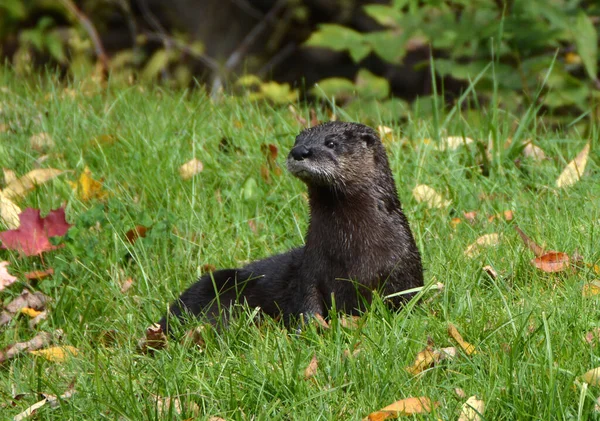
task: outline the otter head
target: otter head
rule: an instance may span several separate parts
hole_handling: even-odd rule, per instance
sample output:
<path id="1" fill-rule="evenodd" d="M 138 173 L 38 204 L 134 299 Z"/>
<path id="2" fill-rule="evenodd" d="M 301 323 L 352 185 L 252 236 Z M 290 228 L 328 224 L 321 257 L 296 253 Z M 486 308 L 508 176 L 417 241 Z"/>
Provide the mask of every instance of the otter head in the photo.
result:
<path id="1" fill-rule="evenodd" d="M 287 157 L 287 165 L 290 172 L 310 186 L 327 187 L 337 191 L 351 192 L 355 187 L 363 187 L 369 183 L 377 173 L 385 173 L 389 171 L 386 155 L 377 133 L 369 127 L 358 123 L 336 122 L 329 122 L 303 131 L 297 136 L 294 146 Z"/>

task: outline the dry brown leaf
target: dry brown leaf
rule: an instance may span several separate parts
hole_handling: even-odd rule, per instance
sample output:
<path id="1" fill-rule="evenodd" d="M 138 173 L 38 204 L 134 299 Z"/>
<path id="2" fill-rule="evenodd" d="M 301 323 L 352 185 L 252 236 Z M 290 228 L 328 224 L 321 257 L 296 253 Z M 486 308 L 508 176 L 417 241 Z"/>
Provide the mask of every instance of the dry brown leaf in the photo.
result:
<path id="1" fill-rule="evenodd" d="M 200 412 L 200 407 L 194 402 L 187 402 L 187 405 L 184 407 L 178 397 L 163 397 L 155 395 L 150 395 L 155 399 L 158 413 L 163 416 L 166 416 L 171 413 L 181 415 L 183 410 L 191 414 L 194 418 L 198 416 Z"/>
<path id="2" fill-rule="evenodd" d="M 7 261 L 1 261 L 0 264 L 0 291 L 16 282 L 18 278 L 14 276 L 9 273 L 7 267 L 10 263 Z"/>
<path id="3" fill-rule="evenodd" d="M 593 330 L 588 332 L 587 332 L 584 338 L 587 343 L 591 345 L 595 346 L 595 342 L 596 342 L 600 341 L 600 327 L 598 327 Z"/>
<path id="4" fill-rule="evenodd" d="M 197 174 L 203 171 L 203 163 L 197 159 L 194 158 L 182 165 L 179 169 L 179 173 L 182 179 L 186 180 L 190 179 Z"/>
<path id="5" fill-rule="evenodd" d="M 569 266 L 569 256 L 565 253 L 553 251 L 549 251 L 541 256 L 535 258 L 531 262 L 536 268 L 545 272 L 550 273 L 560 272 L 566 270 Z"/>
<path id="6" fill-rule="evenodd" d="M 4 362 L 9 359 L 13 358 L 20 353 L 30 350 L 34 350 L 42 348 L 50 344 L 54 338 L 61 335 L 63 331 L 57 330 L 54 335 L 48 332 L 42 332 L 38 333 L 35 337 L 28 341 L 24 342 L 17 343 L 10 345 L 0 352 L 0 364 Z"/>
<path id="7" fill-rule="evenodd" d="M 485 405 L 483 400 L 477 399 L 477 396 L 471 396 L 463 405 L 461 409 L 461 413 L 459 417 L 458 421 L 480 421 L 483 414 Z"/>
<path id="8" fill-rule="evenodd" d="M 138 346 L 139 350 L 143 353 L 147 353 L 155 350 L 159 350 L 168 347 L 168 340 L 160 325 L 156 323 L 146 329 L 145 338 L 140 340 Z"/>
<path id="9" fill-rule="evenodd" d="M 590 282 L 583 285 L 582 293 L 583 297 L 591 297 L 600 294 L 600 280 L 594 280 Z"/>
<path id="10" fill-rule="evenodd" d="M 471 223 L 475 222 L 478 212 L 476 211 L 471 211 L 467 212 L 463 212 L 463 215 L 466 220 Z"/>
<path id="11" fill-rule="evenodd" d="M 428 397 L 412 397 L 403 399 L 396 402 L 368 415 L 363 421 L 378 421 L 390 418 L 394 418 L 401 416 L 428 413 L 440 405 L 439 402 L 432 402 Z"/>
<path id="12" fill-rule="evenodd" d="M 454 325 L 450 323 L 448 326 L 448 332 L 452 338 L 456 341 L 465 352 L 468 355 L 476 354 L 477 352 L 474 347 L 475 346 L 465 341 Z"/>
<path id="13" fill-rule="evenodd" d="M 23 176 L 9 183 L 3 191 L 3 194 L 6 198 L 11 199 L 24 196 L 29 191 L 36 187 L 35 186 L 40 185 L 64 173 L 64 171 L 51 168 L 46 168 L 42 169 L 34 169 Z"/>
<path id="14" fill-rule="evenodd" d="M 41 312 L 37 315 L 37 316 L 30 320 L 28 323 L 29 328 L 32 329 L 36 327 L 41 321 L 46 320 L 48 315 L 48 311 L 46 310 Z"/>
<path id="15" fill-rule="evenodd" d="M 30 138 L 30 144 L 31 148 L 38 151 L 42 151 L 50 148 L 54 146 L 55 144 L 52 138 L 49 134 L 45 132 L 41 132 L 33 135 Z"/>
<path id="16" fill-rule="evenodd" d="M 530 141 L 529 141 L 523 150 L 523 155 L 527 158 L 529 158 L 537 162 L 540 162 L 546 159 L 546 156 L 543 150 L 539 147 L 535 145 Z"/>
<path id="17" fill-rule="evenodd" d="M 557 179 L 556 184 L 558 188 L 567 187 L 572 185 L 576 183 L 580 179 L 584 172 L 587 162 L 588 155 L 590 150 L 590 144 L 588 143 L 578 155 L 570 162 L 568 164 L 560 175 Z"/>
<path id="18" fill-rule="evenodd" d="M 46 278 L 54 274 L 54 270 L 51 268 L 45 270 L 28 272 L 24 274 L 25 278 L 29 280 L 36 280 L 38 281 Z"/>
<path id="19" fill-rule="evenodd" d="M 206 344 L 205 343 L 204 337 L 206 326 L 199 326 L 197 327 L 186 332 L 186 333 L 182 339 L 182 343 L 190 343 L 195 345 L 200 348 L 204 348 Z"/>
<path id="20" fill-rule="evenodd" d="M 448 206 L 451 204 L 451 200 L 446 200 L 438 193 L 434 189 L 426 185 L 422 184 L 415 187 L 412 192 L 415 199 L 419 202 L 423 202 L 430 208 L 443 208 Z"/>
<path id="21" fill-rule="evenodd" d="M 515 225 L 514 227 L 515 229 L 518 233 L 525 245 L 533 252 L 536 257 L 538 257 L 544 254 L 544 249 L 528 237 L 519 227 Z"/>
<path id="22" fill-rule="evenodd" d="M 146 237 L 147 231 L 150 229 L 146 227 L 141 225 L 139 225 L 134 228 L 129 230 L 126 234 L 127 239 L 130 244 L 134 244 L 137 240 L 138 238 L 142 237 L 142 238 Z"/>
<path id="23" fill-rule="evenodd" d="M 77 182 L 69 182 L 72 188 L 78 195 L 82 201 L 88 201 L 94 199 L 102 200 L 107 196 L 107 192 L 103 188 L 103 180 L 98 181 L 92 178 L 91 170 L 86 166 L 84 169 Z"/>
<path id="24" fill-rule="evenodd" d="M 466 394 L 464 390 L 460 388 L 455 388 L 454 391 L 457 396 L 457 397 L 462 399 L 466 398 Z"/>
<path id="25" fill-rule="evenodd" d="M 318 368 L 318 360 L 315 354 L 304 371 L 304 379 L 307 380 L 315 376 L 317 372 Z"/>
<path id="26" fill-rule="evenodd" d="M 310 121 L 311 127 L 314 127 L 320 124 L 316 111 L 314 108 L 310 108 L 309 113 L 310 117 Z"/>
<path id="27" fill-rule="evenodd" d="M 498 275 L 496 271 L 492 266 L 488 265 L 487 265 L 483 267 L 483 271 L 488 274 L 489 277 L 490 275 L 490 278 L 495 279 L 499 276 Z"/>
<path id="28" fill-rule="evenodd" d="M 587 372 L 582 376 L 582 380 L 589 384 L 593 386 L 597 386 L 600 385 L 600 367 L 597 367 Z"/>
<path id="29" fill-rule="evenodd" d="M 500 237 L 498 233 L 492 233 L 490 234 L 486 234 L 480 237 L 473 243 L 468 246 L 464 253 L 468 257 L 474 257 L 479 253 L 482 248 L 487 247 L 497 246 L 500 241 Z"/>
<path id="30" fill-rule="evenodd" d="M 71 356 L 77 356 L 78 352 L 78 349 L 72 346 L 67 345 L 65 346 L 60 346 L 37 350 L 30 350 L 29 352 L 35 356 L 39 356 L 49 361 L 61 363 Z"/>
<path id="31" fill-rule="evenodd" d="M 134 282 L 132 278 L 130 277 L 128 278 L 122 282 L 120 289 L 121 294 L 122 293 L 125 293 L 133 286 Z"/>
<path id="32" fill-rule="evenodd" d="M 341 326 L 348 329 L 354 329 L 358 328 L 360 317 L 355 315 L 341 315 L 339 319 L 340 326 Z"/>

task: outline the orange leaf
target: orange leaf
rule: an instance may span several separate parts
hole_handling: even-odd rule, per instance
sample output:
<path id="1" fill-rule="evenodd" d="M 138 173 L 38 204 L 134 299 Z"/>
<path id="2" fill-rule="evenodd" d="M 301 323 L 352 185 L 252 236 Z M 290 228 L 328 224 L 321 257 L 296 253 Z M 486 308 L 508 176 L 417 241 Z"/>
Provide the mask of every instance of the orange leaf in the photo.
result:
<path id="1" fill-rule="evenodd" d="M 440 405 L 439 402 L 432 402 L 428 397 L 411 397 L 397 401 L 392 404 L 387 406 L 380 410 L 369 414 L 363 421 L 378 421 L 390 418 L 397 418 L 398 416 L 418 414 L 428 413 Z"/>
<path id="2" fill-rule="evenodd" d="M 549 273 L 560 272 L 566 270 L 569 266 L 569 256 L 565 253 L 553 251 L 550 251 L 545 254 L 541 256 L 537 257 L 531 261 L 536 268 Z"/>
<path id="3" fill-rule="evenodd" d="M 36 271 L 28 272 L 24 274 L 25 278 L 29 280 L 41 280 L 45 278 L 54 274 L 54 270 L 50 267 L 49 269 L 41 271 Z"/>
<path id="4" fill-rule="evenodd" d="M 139 225 L 134 228 L 130 230 L 126 233 L 126 237 L 129 243 L 134 244 L 137 240 L 138 238 L 142 237 L 146 237 L 146 234 L 148 230 L 148 228 L 144 226 L 140 225 Z"/>

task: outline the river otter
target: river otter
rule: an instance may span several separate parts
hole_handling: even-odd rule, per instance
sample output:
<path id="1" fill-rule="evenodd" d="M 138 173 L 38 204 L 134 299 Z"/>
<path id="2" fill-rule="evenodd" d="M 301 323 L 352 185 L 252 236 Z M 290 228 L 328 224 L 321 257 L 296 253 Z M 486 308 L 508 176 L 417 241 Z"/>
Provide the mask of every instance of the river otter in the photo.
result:
<path id="1" fill-rule="evenodd" d="M 371 300 L 371 290 L 379 289 L 385 296 L 423 285 L 421 258 L 400 203 L 384 147 L 375 131 L 361 123 L 330 122 L 302 131 L 296 138 L 295 144 L 287 157 L 287 165 L 290 172 L 308 185 L 310 220 L 304 246 L 251 263 L 239 269 L 224 269 L 203 276 L 182 294 L 159 323 L 165 333 L 169 330 L 168 318 L 180 318 L 186 313 L 202 316 L 214 323 L 222 318 L 223 312 L 235 302 L 246 302 L 249 307 L 260 307 L 262 312 L 272 316 L 283 315 L 287 322 L 298 316 L 325 315 L 335 302 L 336 309 L 349 313 L 360 311 Z M 406 297 L 396 296 L 388 301 L 394 306 L 400 305 Z"/>

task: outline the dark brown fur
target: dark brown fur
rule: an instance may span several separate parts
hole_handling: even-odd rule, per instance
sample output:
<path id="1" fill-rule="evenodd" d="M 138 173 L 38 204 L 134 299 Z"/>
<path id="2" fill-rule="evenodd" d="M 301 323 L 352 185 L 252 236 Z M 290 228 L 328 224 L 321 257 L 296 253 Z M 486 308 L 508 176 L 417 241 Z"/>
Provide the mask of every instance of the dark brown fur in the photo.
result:
<path id="1" fill-rule="evenodd" d="M 170 316 L 159 321 L 164 331 L 168 330 L 168 318 L 180 318 L 186 313 L 203 316 L 212 322 L 219 320 L 226 309 L 236 302 L 245 302 L 251 307 L 260 307 L 264 313 L 273 316 L 282 314 L 286 320 L 301 315 L 326 314 L 335 301 L 336 308 L 348 313 L 354 313 L 364 308 L 361 304 L 370 302 L 372 290 L 379 289 L 385 296 L 423 285 L 421 259 L 407 221 L 402 211 L 385 150 L 375 131 L 366 126 L 354 123 L 331 122 L 305 130 L 297 136 L 295 145 L 288 157 L 288 170 L 307 184 L 310 208 L 310 222 L 304 246 L 250 264 L 242 268 L 221 270 L 202 277 L 179 297 L 169 310 Z M 407 296 L 390 298 L 391 305 L 397 306 L 405 300 Z"/>

